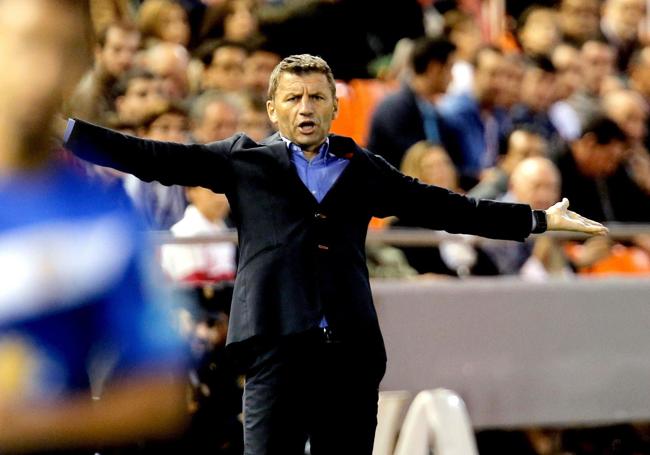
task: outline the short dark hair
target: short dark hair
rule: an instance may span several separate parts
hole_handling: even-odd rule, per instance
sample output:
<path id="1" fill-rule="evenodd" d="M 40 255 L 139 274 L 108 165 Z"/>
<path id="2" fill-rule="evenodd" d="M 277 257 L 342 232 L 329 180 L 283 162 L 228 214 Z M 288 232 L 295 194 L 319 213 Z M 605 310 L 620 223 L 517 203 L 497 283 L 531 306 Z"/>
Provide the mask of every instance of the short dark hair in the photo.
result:
<path id="1" fill-rule="evenodd" d="M 128 90 L 130 82 L 134 79 L 142 79 L 153 80 L 158 77 L 150 71 L 145 69 L 136 67 L 132 69 L 121 75 L 113 86 L 111 90 L 111 96 L 113 100 L 114 100 L 121 96 L 125 95 Z"/>
<path id="2" fill-rule="evenodd" d="M 581 137 L 583 137 L 588 134 L 593 134 L 598 144 L 602 145 L 609 144 L 613 142 L 627 142 L 627 137 L 624 131 L 611 119 L 602 115 L 598 115 L 585 124 Z"/>
<path id="3" fill-rule="evenodd" d="M 444 65 L 448 60 L 450 55 L 455 51 L 456 47 L 453 43 L 445 38 L 440 38 L 422 37 L 415 40 L 411 56 L 411 63 L 415 74 L 423 74 L 431 62 L 436 62 Z"/>
<path id="4" fill-rule="evenodd" d="M 201 61 L 206 67 L 211 65 L 216 50 L 222 47 L 230 47 L 242 49 L 247 55 L 250 53 L 250 49 L 248 45 L 241 42 L 225 39 L 217 39 L 211 40 L 205 42 L 196 49 L 193 53 L 195 57 L 201 60 Z"/>
<path id="5" fill-rule="evenodd" d="M 320 57 L 307 54 L 298 54 L 286 57 L 275 67 L 270 77 L 268 92 L 268 99 L 273 100 L 276 91 L 279 83 L 279 78 L 282 73 L 288 73 L 298 75 L 303 75 L 313 73 L 319 73 L 326 76 L 333 98 L 336 99 L 336 83 L 331 69 L 325 60 Z"/>
<path id="6" fill-rule="evenodd" d="M 167 102 L 155 109 L 148 112 L 143 116 L 135 127 L 149 129 L 154 122 L 155 121 L 162 116 L 168 114 L 175 114 L 186 118 L 189 125 L 188 111 L 182 103 L 176 102 Z"/>

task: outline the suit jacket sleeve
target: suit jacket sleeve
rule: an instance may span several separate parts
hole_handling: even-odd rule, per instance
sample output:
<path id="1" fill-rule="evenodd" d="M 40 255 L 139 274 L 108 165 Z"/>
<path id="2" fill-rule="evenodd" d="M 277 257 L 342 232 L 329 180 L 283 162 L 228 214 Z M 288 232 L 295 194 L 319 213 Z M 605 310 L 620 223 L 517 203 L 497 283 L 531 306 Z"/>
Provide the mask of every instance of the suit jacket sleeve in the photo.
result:
<path id="1" fill-rule="evenodd" d="M 205 145 L 154 141 L 127 135 L 80 120 L 75 119 L 74 127 L 70 136 L 64 145 L 78 157 L 96 164 L 113 168 L 134 175 L 140 179 L 147 182 L 156 180 L 165 185 L 202 186 L 221 193 L 228 191 L 232 184 L 232 175 L 230 163 L 231 148 L 239 136 Z"/>
<path id="2" fill-rule="evenodd" d="M 416 179 L 404 175 L 377 155 L 371 155 L 370 160 L 377 177 L 372 179 L 375 183 L 374 189 L 375 199 L 375 217 L 397 216 L 405 225 L 418 226 L 455 233 L 471 234 L 491 238 L 523 241 L 532 231 L 532 210 L 530 205 L 500 202 L 489 200 L 472 198 L 435 186 L 423 184 Z"/>

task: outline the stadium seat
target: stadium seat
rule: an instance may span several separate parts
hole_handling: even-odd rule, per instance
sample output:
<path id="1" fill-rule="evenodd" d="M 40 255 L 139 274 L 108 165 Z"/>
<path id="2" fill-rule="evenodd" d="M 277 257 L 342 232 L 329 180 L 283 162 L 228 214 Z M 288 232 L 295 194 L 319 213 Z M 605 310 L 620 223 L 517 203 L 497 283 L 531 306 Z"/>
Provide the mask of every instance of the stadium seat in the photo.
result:
<path id="1" fill-rule="evenodd" d="M 394 450 L 398 435 L 403 419 L 404 409 L 407 403 L 411 398 L 411 394 L 406 391 L 383 391 L 379 393 L 378 410 L 378 420 L 373 449 L 373 455 L 392 455 Z"/>
<path id="2" fill-rule="evenodd" d="M 472 426 L 463 400 L 453 391 L 439 388 L 431 391 L 422 391 L 416 396 L 407 413 L 400 434 L 394 455 L 428 455 L 431 447 L 436 455 L 478 455 L 477 448 Z"/>

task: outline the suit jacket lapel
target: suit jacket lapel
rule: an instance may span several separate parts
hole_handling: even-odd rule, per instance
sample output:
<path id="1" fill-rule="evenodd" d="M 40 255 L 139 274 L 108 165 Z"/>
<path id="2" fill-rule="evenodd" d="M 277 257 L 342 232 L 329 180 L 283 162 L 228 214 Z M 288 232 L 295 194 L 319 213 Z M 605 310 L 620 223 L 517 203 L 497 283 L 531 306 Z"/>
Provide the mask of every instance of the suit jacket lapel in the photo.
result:
<path id="1" fill-rule="evenodd" d="M 288 177 L 288 183 L 292 188 L 297 187 L 296 193 L 303 199 L 310 204 L 317 204 L 318 202 L 305 185 L 300 178 L 290 158 L 290 152 L 287 146 L 278 133 L 275 134 L 263 140 L 262 144 L 266 145 L 268 150 L 272 154 L 279 164 L 282 170 Z"/>

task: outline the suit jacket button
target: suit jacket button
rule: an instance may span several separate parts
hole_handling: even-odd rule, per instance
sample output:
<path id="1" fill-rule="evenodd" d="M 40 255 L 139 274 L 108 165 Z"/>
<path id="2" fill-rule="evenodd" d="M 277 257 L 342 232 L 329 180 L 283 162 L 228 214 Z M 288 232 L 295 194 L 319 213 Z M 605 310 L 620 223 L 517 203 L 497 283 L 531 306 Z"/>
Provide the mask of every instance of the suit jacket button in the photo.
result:
<path id="1" fill-rule="evenodd" d="M 314 218 L 323 220 L 327 218 L 327 216 L 319 212 L 317 212 L 314 214 Z"/>
<path id="2" fill-rule="evenodd" d="M 318 246 L 318 250 L 319 249 L 323 251 L 325 251 L 329 250 L 329 247 L 325 245 L 321 244 L 319 244 Z"/>

